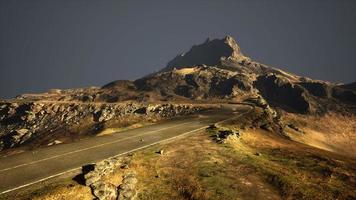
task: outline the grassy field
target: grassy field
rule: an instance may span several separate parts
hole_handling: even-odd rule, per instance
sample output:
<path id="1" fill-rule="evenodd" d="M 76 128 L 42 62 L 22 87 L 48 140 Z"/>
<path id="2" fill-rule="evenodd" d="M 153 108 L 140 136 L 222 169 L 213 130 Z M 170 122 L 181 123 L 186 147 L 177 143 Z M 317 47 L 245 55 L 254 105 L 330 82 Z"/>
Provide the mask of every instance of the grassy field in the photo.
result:
<path id="1" fill-rule="evenodd" d="M 286 137 L 258 128 L 250 128 L 248 123 L 257 113 L 252 113 L 242 119 L 237 119 L 220 127 L 202 131 L 185 138 L 168 143 L 154 146 L 134 153 L 128 169 L 118 169 L 106 179 L 113 183 L 120 184 L 122 175 L 126 170 L 135 171 L 138 179 L 136 199 L 144 200 L 171 199 L 201 200 L 232 199 L 310 199 L 323 200 L 332 199 L 347 200 L 356 199 L 356 162 L 354 158 L 345 156 L 291 140 Z M 54 200 L 55 199 L 92 199 L 90 189 L 73 181 L 68 180 L 38 189 L 33 193 L 24 195 L 23 198 Z M 232 130 L 239 133 L 236 137 L 230 137 L 217 143 L 214 137 L 221 130 Z"/>

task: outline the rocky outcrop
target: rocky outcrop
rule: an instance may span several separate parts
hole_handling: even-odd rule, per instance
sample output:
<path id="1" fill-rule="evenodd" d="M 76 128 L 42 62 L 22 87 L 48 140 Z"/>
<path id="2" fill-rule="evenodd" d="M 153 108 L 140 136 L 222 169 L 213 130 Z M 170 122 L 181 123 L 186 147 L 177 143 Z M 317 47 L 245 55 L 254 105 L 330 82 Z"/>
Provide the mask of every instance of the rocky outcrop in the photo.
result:
<path id="1" fill-rule="evenodd" d="M 102 181 L 102 180 L 105 176 L 110 174 L 114 172 L 114 170 L 118 168 L 127 166 L 131 161 L 131 157 L 116 157 L 108 159 L 99 162 L 92 165 L 92 170 L 84 175 L 85 181 L 85 185 L 90 186 L 97 182 Z"/>
<path id="2" fill-rule="evenodd" d="M 214 127 L 210 126 L 209 128 L 208 126 L 208 131 L 213 132 L 211 131 L 215 132 L 212 136 L 211 135 L 212 139 L 218 143 L 225 143 L 230 140 L 238 140 L 240 133 L 237 131 L 232 130 L 228 129 L 221 129 Z"/>
<path id="3" fill-rule="evenodd" d="M 217 65 L 221 65 L 221 59 L 226 59 L 233 60 L 237 62 L 250 60 L 241 53 L 240 48 L 235 40 L 231 36 L 226 36 L 225 38 L 220 40 L 218 39 L 211 40 L 207 39 L 203 44 L 193 46 L 188 52 L 177 56 L 171 61 L 166 65 L 168 66 L 161 71 L 169 71 L 175 68 L 179 69 L 184 67 L 201 65 L 203 64 L 211 66 Z"/>
<path id="4" fill-rule="evenodd" d="M 275 118 L 278 117 L 277 112 L 273 109 L 270 106 L 264 98 L 260 96 L 255 97 L 257 98 L 249 98 L 244 100 L 245 103 L 250 103 L 254 106 L 256 106 L 262 108 L 265 113 L 271 118 Z"/>
<path id="5" fill-rule="evenodd" d="M 356 105 L 356 91 L 350 89 L 346 89 L 337 86 L 332 89 L 332 97 L 333 97 L 343 102 L 344 103 L 349 104 Z"/>
<path id="6" fill-rule="evenodd" d="M 137 88 L 143 91 L 154 91 L 164 96 L 179 96 L 192 99 L 227 98 L 231 98 L 248 93 L 253 92 L 252 81 L 250 77 L 244 74 L 241 74 L 227 70 L 214 67 L 203 66 L 192 68 L 184 68 L 160 73 L 156 75 L 137 80 L 135 84 Z"/>
<path id="7" fill-rule="evenodd" d="M 303 87 L 311 94 L 317 97 L 326 98 L 330 97 L 331 95 L 331 85 L 330 87 L 327 83 L 323 82 L 311 81 L 307 81 L 309 82 L 300 82 L 299 84 Z"/>
<path id="8" fill-rule="evenodd" d="M 341 88 L 351 90 L 356 91 L 356 82 L 352 82 L 354 83 L 345 84 L 338 86 Z"/>
<path id="9" fill-rule="evenodd" d="M 129 172 L 123 175 L 123 177 L 122 184 L 120 184 L 118 192 L 119 194 L 118 199 L 121 200 L 133 200 L 137 193 L 136 189 L 136 185 L 137 181 L 138 181 L 136 177 L 136 173 L 132 171 Z"/>
<path id="10" fill-rule="evenodd" d="M 256 88 L 258 89 L 260 93 L 269 103 L 273 105 L 277 105 L 283 108 L 284 107 L 292 111 L 300 112 L 305 113 L 309 112 L 311 108 L 311 105 L 306 96 L 307 94 L 304 88 L 298 85 L 292 83 L 286 79 L 281 78 L 281 77 L 274 74 L 270 74 L 272 75 L 262 76 L 258 77 L 255 83 Z"/>
<path id="11" fill-rule="evenodd" d="M 64 134 L 68 128 L 81 124 L 83 120 L 87 120 L 85 123 L 94 127 L 99 124 L 102 124 L 111 120 L 119 120 L 129 116 L 145 116 L 160 119 L 190 114 L 203 109 L 203 107 L 190 104 L 152 104 L 130 103 L 113 104 L 103 103 L 81 103 L 43 102 L 24 102 L 22 103 L 8 103 L 0 104 L 0 150 L 16 147 L 27 143 L 34 140 L 39 140 L 42 138 L 49 138 L 48 145 L 59 144 L 54 142 Z M 86 133 L 91 135 L 91 132 Z"/>
<path id="12" fill-rule="evenodd" d="M 110 183 L 106 182 L 95 182 L 90 186 L 93 194 L 95 198 L 93 199 L 98 200 L 116 200 L 118 195 L 117 188 L 116 186 Z"/>
<path id="13" fill-rule="evenodd" d="M 120 184 L 116 185 L 110 182 L 110 177 L 114 172 L 118 170 L 122 170 L 127 169 L 131 161 L 131 156 L 127 156 L 123 157 L 116 157 L 104 160 L 89 166 L 91 170 L 87 170 L 88 166 L 83 166 L 83 173 L 86 186 L 90 187 L 95 200 L 117 200 L 115 199 L 123 200 L 130 200 L 134 198 L 136 194 L 136 186 L 137 180 L 135 172 L 131 170 L 127 170 L 122 173 L 124 173 L 123 178 Z"/>
<path id="14" fill-rule="evenodd" d="M 134 190 L 137 179 L 133 179 L 132 177 L 130 181 L 126 174 L 120 186 L 111 183 L 108 178 L 116 171 L 114 170 L 119 170 L 124 168 L 128 166 L 131 161 L 130 155 L 125 157 L 116 157 L 104 160 L 97 163 L 91 165 L 83 166 L 83 174 L 86 186 L 90 187 L 92 193 L 95 198 L 93 199 L 102 200 L 130 199 L 128 198 L 123 198 L 119 197 L 119 193 L 122 197 L 122 189 L 121 185 L 126 184 L 126 188 L 130 187 L 133 191 Z M 126 175 L 127 176 L 127 180 L 125 180 Z M 134 195 L 130 196 L 133 197 Z"/>
<path id="15" fill-rule="evenodd" d="M 300 85 L 306 89 L 310 94 L 316 97 L 324 99 L 331 99 L 333 98 L 337 100 L 336 102 L 339 102 L 347 104 L 356 105 L 356 92 L 354 86 L 356 84 L 338 85 L 331 84 L 321 81 L 306 81 L 304 82 L 300 82 L 299 85 Z"/>

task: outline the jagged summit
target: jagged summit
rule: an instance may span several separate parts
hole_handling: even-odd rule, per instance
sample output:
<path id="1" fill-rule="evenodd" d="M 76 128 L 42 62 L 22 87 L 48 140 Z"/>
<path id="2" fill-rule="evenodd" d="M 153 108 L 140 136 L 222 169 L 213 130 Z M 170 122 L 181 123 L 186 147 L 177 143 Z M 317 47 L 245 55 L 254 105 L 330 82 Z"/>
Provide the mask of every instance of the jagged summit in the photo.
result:
<path id="1" fill-rule="evenodd" d="M 233 60 L 239 62 L 239 61 L 248 60 L 248 58 L 243 55 L 235 39 L 230 36 L 226 36 L 225 38 L 221 39 L 217 39 L 211 40 L 208 38 L 203 44 L 195 45 L 187 52 L 177 56 L 167 64 L 167 66 L 161 71 L 168 71 L 174 68 L 178 69 L 183 67 L 192 66 L 203 65 L 203 64 L 211 66 L 220 65 L 222 60 Z"/>

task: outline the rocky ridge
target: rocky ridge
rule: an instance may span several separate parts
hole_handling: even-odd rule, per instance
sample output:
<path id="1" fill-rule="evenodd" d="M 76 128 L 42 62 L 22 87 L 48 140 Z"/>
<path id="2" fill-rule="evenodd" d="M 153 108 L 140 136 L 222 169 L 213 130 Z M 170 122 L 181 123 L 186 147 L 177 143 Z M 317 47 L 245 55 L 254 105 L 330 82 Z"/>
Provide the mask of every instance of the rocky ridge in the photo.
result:
<path id="1" fill-rule="evenodd" d="M 6 103 L 0 104 L 0 150 L 21 146 L 26 143 L 43 140 L 49 144 L 56 144 L 61 143 L 59 138 L 66 134 L 72 126 L 79 126 L 84 123 L 90 126 L 83 128 L 87 131 L 85 135 L 95 134 L 106 122 L 114 120 L 120 121 L 126 118 L 144 117 L 148 119 L 165 119 L 177 116 L 190 114 L 198 111 L 204 109 L 202 106 L 190 104 L 154 104 L 132 103 L 119 103 L 115 104 L 105 103 L 94 103 L 38 102 L 21 102 L 16 103 Z"/>

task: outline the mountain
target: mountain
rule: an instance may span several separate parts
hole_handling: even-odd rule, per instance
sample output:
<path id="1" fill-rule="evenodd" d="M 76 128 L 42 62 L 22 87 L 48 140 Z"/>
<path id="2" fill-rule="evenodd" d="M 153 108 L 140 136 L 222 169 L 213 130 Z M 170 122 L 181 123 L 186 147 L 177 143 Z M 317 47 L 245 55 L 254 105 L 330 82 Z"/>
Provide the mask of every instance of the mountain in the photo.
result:
<path id="1" fill-rule="evenodd" d="M 176 57 L 167 64 L 167 66 L 157 73 L 148 76 L 133 82 L 135 87 L 139 91 L 153 92 L 162 99 L 171 100 L 179 98 L 187 98 L 193 100 L 207 100 L 205 99 L 236 101 L 240 101 L 246 98 L 252 98 L 261 97 L 268 101 L 272 106 L 281 108 L 292 112 L 305 113 L 325 112 L 327 110 L 352 109 L 356 102 L 355 98 L 356 94 L 352 85 L 339 85 L 292 74 L 279 69 L 256 62 L 242 54 L 241 50 L 236 41 L 230 35 L 222 39 L 207 40 L 202 44 L 193 46 L 189 51 Z M 114 82 L 111 86 L 115 86 Z"/>
<path id="2" fill-rule="evenodd" d="M 92 134 L 105 127 L 106 122 L 114 119 L 122 123 L 122 116 L 131 115 L 136 121 L 142 119 L 136 113 L 146 114 L 156 119 L 161 119 L 201 109 L 196 103 L 248 103 L 262 106 L 269 109 L 269 113 L 276 119 L 276 113 L 282 112 L 309 115 L 322 115 L 329 112 L 348 113 L 356 113 L 356 97 L 355 84 L 342 85 L 300 76 L 286 72 L 280 69 L 268 66 L 255 61 L 243 54 L 237 42 L 230 35 L 222 39 L 207 40 L 202 44 L 193 46 L 189 51 L 177 56 L 172 60 L 160 71 L 134 81 L 124 80 L 113 81 L 100 88 L 96 87 L 88 88 L 60 90 L 55 89 L 39 94 L 24 94 L 12 99 L 0 101 L 0 149 L 7 149 L 20 146 L 27 143 L 36 144 L 35 146 L 43 145 L 51 142 L 55 139 L 67 140 L 69 139 L 60 132 L 71 127 L 72 135 Z M 57 137 L 49 137 L 47 133 L 57 132 Z M 81 134 L 77 134 L 79 127 Z"/>

